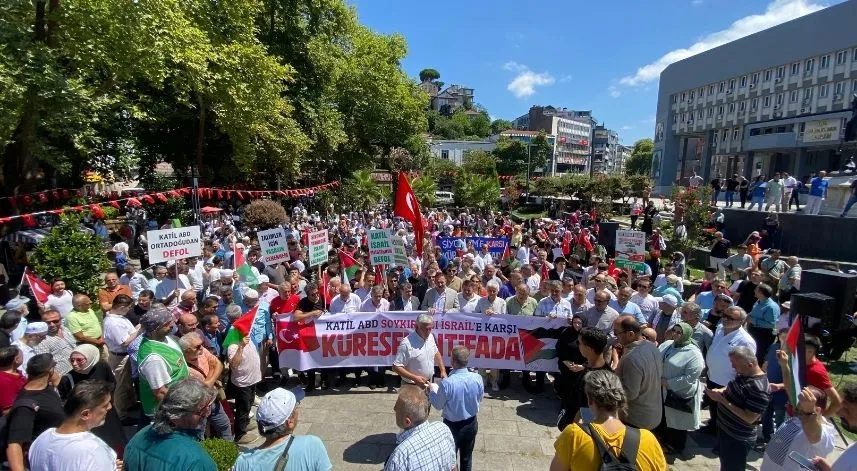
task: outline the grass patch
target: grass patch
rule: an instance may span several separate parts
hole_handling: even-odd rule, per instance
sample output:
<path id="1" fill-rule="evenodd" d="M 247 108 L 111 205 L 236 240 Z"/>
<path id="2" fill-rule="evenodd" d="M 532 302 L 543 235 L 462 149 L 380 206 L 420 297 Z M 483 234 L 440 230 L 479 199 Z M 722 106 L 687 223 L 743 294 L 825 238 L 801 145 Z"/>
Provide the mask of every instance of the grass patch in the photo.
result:
<path id="1" fill-rule="evenodd" d="M 510 213 L 517 218 L 523 220 L 541 218 L 547 217 L 547 211 L 541 207 L 536 205 L 524 205 L 516 208 Z"/>

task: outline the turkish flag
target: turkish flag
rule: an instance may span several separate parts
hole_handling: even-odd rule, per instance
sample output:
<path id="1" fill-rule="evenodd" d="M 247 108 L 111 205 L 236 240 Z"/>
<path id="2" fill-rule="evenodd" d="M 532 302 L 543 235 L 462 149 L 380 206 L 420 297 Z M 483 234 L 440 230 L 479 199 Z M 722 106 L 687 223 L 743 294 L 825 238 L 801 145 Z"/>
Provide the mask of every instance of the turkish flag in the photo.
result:
<path id="1" fill-rule="evenodd" d="M 318 349 L 320 346 L 316 332 L 314 319 L 307 322 L 294 320 L 292 316 L 286 316 L 277 320 L 277 343 L 278 351 L 293 350 L 298 350 L 304 352 L 310 352 Z"/>
<path id="2" fill-rule="evenodd" d="M 419 204 L 407 179 L 404 173 L 400 171 L 398 177 L 398 185 L 394 208 L 394 215 L 399 216 L 410 222 L 413 226 L 415 237 L 415 248 L 418 255 L 421 256 L 423 249 L 424 226 Z"/>
<path id="3" fill-rule="evenodd" d="M 45 303 L 51 291 L 50 285 L 30 271 L 29 267 L 25 267 L 24 278 L 29 287 L 31 292 L 38 302 Z"/>

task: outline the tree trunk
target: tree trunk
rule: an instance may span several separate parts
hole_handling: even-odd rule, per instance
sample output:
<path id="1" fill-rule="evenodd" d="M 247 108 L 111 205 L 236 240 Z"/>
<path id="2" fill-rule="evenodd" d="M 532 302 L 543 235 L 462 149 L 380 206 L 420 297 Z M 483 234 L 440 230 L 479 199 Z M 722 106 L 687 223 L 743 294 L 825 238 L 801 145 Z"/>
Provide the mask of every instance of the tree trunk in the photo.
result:
<path id="1" fill-rule="evenodd" d="M 198 103 L 199 107 L 198 114 L 198 122 L 196 142 L 196 150 L 195 155 L 197 172 L 201 173 L 203 162 L 204 141 L 206 121 L 206 109 L 202 97 L 198 97 Z"/>

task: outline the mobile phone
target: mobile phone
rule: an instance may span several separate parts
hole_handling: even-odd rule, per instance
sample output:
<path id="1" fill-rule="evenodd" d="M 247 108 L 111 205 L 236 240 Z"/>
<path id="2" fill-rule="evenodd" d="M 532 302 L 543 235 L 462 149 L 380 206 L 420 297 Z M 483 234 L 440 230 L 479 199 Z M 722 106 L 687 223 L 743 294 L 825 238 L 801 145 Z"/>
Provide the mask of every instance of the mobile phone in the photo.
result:
<path id="1" fill-rule="evenodd" d="M 818 471 L 818 469 L 810 459 L 796 451 L 792 451 L 788 454 L 788 458 L 798 464 L 801 468 L 812 471 Z"/>
<path id="2" fill-rule="evenodd" d="M 563 363 L 567 368 L 571 369 L 574 365 L 574 363 L 568 360 L 564 360 Z"/>

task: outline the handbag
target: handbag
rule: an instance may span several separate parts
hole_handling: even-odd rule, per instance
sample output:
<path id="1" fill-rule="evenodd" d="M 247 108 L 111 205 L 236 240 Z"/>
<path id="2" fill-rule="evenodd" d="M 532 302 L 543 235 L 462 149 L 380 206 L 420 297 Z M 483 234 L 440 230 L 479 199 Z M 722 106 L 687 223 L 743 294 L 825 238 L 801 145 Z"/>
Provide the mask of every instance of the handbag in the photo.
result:
<path id="1" fill-rule="evenodd" d="M 683 412 L 692 413 L 695 400 L 696 402 L 696 397 L 687 398 L 683 398 L 671 390 L 667 389 L 667 393 L 664 402 L 665 407 L 677 410 Z"/>

